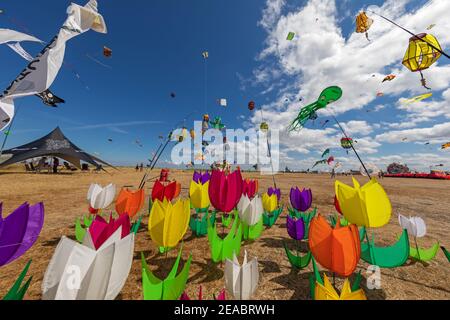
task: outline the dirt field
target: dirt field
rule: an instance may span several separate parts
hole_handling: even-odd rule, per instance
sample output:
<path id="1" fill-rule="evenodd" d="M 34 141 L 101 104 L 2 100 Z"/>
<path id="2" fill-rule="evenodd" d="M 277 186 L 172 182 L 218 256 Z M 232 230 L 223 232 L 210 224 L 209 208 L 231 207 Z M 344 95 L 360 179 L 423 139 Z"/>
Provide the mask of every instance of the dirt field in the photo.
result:
<path id="1" fill-rule="evenodd" d="M 45 206 L 45 222 L 43 230 L 36 244 L 20 259 L 0 269 L 0 298 L 4 295 L 29 259 L 33 259 L 29 274 L 34 277 L 26 299 L 41 299 L 41 282 L 48 263 L 62 235 L 74 237 L 74 220 L 87 213 L 86 193 L 91 182 L 106 184 L 112 182 L 119 187 L 126 185 L 138 186 L 143 174 L 130 169 L 123 169 L 119 172 L 83 174 L 39 175 L 27 174 L 17 169 L 0 171 L 0 199 L 3 203 L 3 214 L 7 215 L 25 201 L 32 203 L 43 201 Z M 394 213 L 389 225 L 375 232 L 377 245 L 388 245 L 393 243 L 401 231 L 397 221 L 397 214 L 418 215 L 424 218 L 428 227 L 428 235 L 418 241 L 422 247 L 429 247 L 437 240 L 444 246 L 450 247 L 450 181 L 402 179 L 385 179 L 381 181 L 392 202 Z M 248 242 L 243 245 L 251 257 L 257 255 L 260 267 L 260 284 L 254 299 L 309 299 L 309 286 L 308 277 L 312 271 L 312 267 L 298 272 L 292 269 L 284 253 L 283 241 L 290 241 L 285 228 L 286 209 L 275 226 L 264 231 L 262 237 L 253 243 Z M 440 250 L 436 258 L 427 265 L 409 261 L 399 269 L 382 269 L 382 290 L 368 290 L 363 283 L 368 299 L 450 299 L 450 265 Z M 209 299 L 224 287 L 223 266 L 211 263 L 207 238 L 193 238 L 189 229 L 184 239 L 184 260 L 192 253 L 193 257 L 187 289 L 189 295 L 196 295 L 199 285 L 203 286 L 204 296 Z M 177 252 L 173 251 L 168 254 L 168 259 L 163 255 L 159 255 L 147 232 L 147 218 L 145 218 L 136 239 L 134 263 L 127 282 L 118 299 L 142 299 L 140 252 L 144 252 L 150 267 L 159 278 L 164 278 L 173 264 Z M 334 181 L 327 175 L 280 174 L 276 178 L 282 193 L 282 202 L 287 204 L 290 186 L 310 187 L 313 192 L 313 205 L 319 207 L 319 212 L 325 215 L 333 213 Z M 171 172 L 171 178 L 175 178 L 183 184 L 182 195 L 186 198 L 192 172 Z M 271 177 L 244 172 L 245 177 L 259 178 L 261 192 L 271 185 Z M 351 183 L 351 177 L 339 177 L 344 183 Z M 359 267 L 365 269 L 368 265 L 361 260 Z M 366 178 L 356 177 L 363 184 Z M 148 195 L 151 185 L 146 185 Z"/>

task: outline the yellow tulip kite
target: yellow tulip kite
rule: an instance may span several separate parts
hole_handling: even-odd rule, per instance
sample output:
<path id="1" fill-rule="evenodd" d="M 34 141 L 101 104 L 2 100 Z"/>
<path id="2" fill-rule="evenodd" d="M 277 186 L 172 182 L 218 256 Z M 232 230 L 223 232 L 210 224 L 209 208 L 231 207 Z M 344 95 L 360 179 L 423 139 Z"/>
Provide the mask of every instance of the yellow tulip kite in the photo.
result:
<path id="1" fill-rule="evenodd" d="M 204 209 L 210 206 L 210 201 L 208 192 L 209 186 L 209 181 L 204 184 L 200 183 L 202 182 L 197 183 L 193 181 L 191 181 L 190 190 L 190 192 L 189 192 L 192 205 L 195 209 Z"/>
<path id="2" fill-rule="evenodd" d="M 362 187 L 361 187 L 357 180 L 353 178 L 354 187 L 353 188 L 337 180 L 335 184 L 335 192 L 342 212 L 344 216 L 349 222 L 360 226 L 376 228 L 386 225 L 390 220 L 392 209 L 390 201 L 385 191 L 375 178 Z"/>
<path id="3" fill-rule="evenodd" d="M 172 248 L 176 246 L 186 233 L 190 218 L 190 204 L 189 200 L 178 200 L 174 205 L 165 199 L 163 202 L 156 200 L 152 207 L 149 220 L 149 233 L 153 241 L 159 246 L 165 248 Z"/>
<path id="4" fill-rule="evenodd" d="M 267 212 L 272 212 L 276 210 L 278 205 L 278 201 L 277 196 L 276 194 L 272 194 L 270 197 L 267 193 L 264 193 L 262 197 L 262 201 L 264 210 Z"/>

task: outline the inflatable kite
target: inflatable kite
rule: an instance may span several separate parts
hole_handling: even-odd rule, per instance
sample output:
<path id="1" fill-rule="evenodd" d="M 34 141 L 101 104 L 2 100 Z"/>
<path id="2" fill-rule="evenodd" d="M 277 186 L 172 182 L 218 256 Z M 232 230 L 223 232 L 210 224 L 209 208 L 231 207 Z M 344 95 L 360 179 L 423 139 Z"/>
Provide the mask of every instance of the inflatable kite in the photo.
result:
<path id="1" fill-rule="evenodd" d="M 298 219 L 302 218 L 305 224 L 305 227 L 304 240 L 307 240 L 309 236 L 309 232 L 310 224 L 311 220 L 317 215 L 317 208 L 314 209 L 308 213 L 300 212 L 295 209 L 288 208 L 289 214 L 290 217 Z"/>
<path id="2" fill-rule="evenodd" d="M 26 265 L 25 267 L 13 285 L 7 293 L 3 298 L 2 300 L 5 301 L 19 301 L 23 300 L 24 296 L 28 289 L 31 283 L 33 277 L 32 276 L 22 285 L 32 261 L 30 260 Z"/>
<path id="3" fill-rule="evenodd" d="M 235 253 L 232 261 L 227 259 L 225 263 L 225 285 L 228 291 L 232 293 L 235 299 L 240 300 L 249 300 L 256 291 L 258 286 L 259 278 L 258 262 L 256 257 L 248 263 L 247 258 L 247 251 L 245 251 L 243 263 L 244 264 L 240 265 Z"/>
<path id="4" fill-rule="evenodd" d="M 171 201 L 179 196 L 179 195 L 181 191 L 181 184 L 175 181 L 168 183 L 163 183 L 159 180 L 156 180 L 153 187 L 152 191 L 152 195 L 151 197 L 153 202 L 155 202 L 155 200 L 164 201 L 164 199 Z"/>
<path id="5" fill-rule="evenodd" d="M 288 233 L 291 238 L 298 241 L 299 240 L 303 240 L 305 236 L 305 223 L 303 219 L 304 218 L 295 219 L 295 217 L 291 217 L 289 214 L 287 217 L 287 222 L 286 224 Z"/>
<path id="6" fill-rule="evenodd" d="M 15 210 L 5 218 L 3 218 L 2 211 L 3 203 L 0 202 L 0 267 L 8 264 L 24 255 L 33 245 L 36 241 L 42 229 L 44 221 L 44 204 L 41 203 L 31 206 L 27 203 L 25 203 Z"/>
<path id="7" fill-rule="evenodd" d="M 192 259 L 192 255 L 190 255 L 181 272 L 177 275 L 178 268 L 180 263 L 182 252 L 182 248 L 181 248 L 174 264 L 168 276 L 163 280 L 156 277 L 151 271 L 148 266 L 143 253 L 141 253 L 142 273 L 142 280 L 144 300 L 178 300 L 184 291 L 189 276 L 189 272 Z"/>
<path id="8" fill-rule="evenodd" d="M 242 178 L 240 170 L 235 171 L 227 176 L 223 171 L 217 170 L 212 171 L 211 179 L 209 185 L 209 196 L 212 206 L 216 209 L 225 213 L 231 212 L 235 207 L 239 201 L 242 195 Z"/>
<path id="9" fill-rule="evenodd" d="M 450 148 L 450 142 L 443 144 L 441 147 L 442 150 L 449 148 Z"/>
<path id="10" fill-rule="evenodd" d="M 189 222 L 189 226 L 193 233 L 196 237 L 202 237 L 206 235 L 207 235 L 208 229 L 208 224 L 214 224 L 216 220 L 216 212 L 214 211 L 211 213 L 207 212 L 198 212 L 192 215 Z"/>
<path id="11" fill-rule="evenodd" d="M 407 260 L 410 254 L 410 250 L 408 234 L 407 230 L 403 230 L 403 232 L 400 238 L 394 245 L 386 247 L 379 247 L 375 246 L 374 239 L 369 244 L 367 241 L 361 242 L 361 258 L 369 264 L 376 265 L 382 268 L 395 268 L 400 266 L 404 264 Z"/>
<path id="12" fill-rule="evenodd" d="M 305 189 L 305 187 L 302 191 L 297 187 L 293 188 L 291 188 L 290 195 L 290 201 L 292 208 L 300 212 L 305 212 L 311 207 L 312 203 L 312 193 L 311 189 Z"/>
<path id="13" fill-rule="evenodd" d="M 252 198 L 253 198 L 258 191 L 258 180 L 246 179 L 244 179 L 243 184 L 243 194 L 247 196 L 251 199 Z"/>
<path id="14" fill-rule="evenodd" d="M 174 205 L 166 199 L 163 202 L 156 200 L 152 207 L 148 224 L 149 232 L 152 239 L 159 247 L 168 248 L 174 248 L 184 236 L 187 230 L 190 218 L 190 209 L 189 200 L 178 200 Z"/>
<path id="15" fill-rule="evenodd" d="M 193 181 L 197 183 L 201 183 L 203 185 L 210 180 L 211 176 L 207 170 L 204 174 L 203 172 L 203 174 L 200 172 L 195 171 L 193 175 Z"/>
<path id="16" fill-rule="evenodd" d="M 203 211 L 201 212 L 207 211 L 210 205 L 209 194 L 208 195 L 209 185 L 209 181 L 208 181 L 203 184 L 200 182 L 197 183 L 193 181 L 191 181 L 191 183 L 189 193 L 190 198 L 192 207 L 196 209 L 198 211 Z"/>
<path id="17" fill-rule="evenodd" d="M 433 94 L 432 93 L 429 93 L 425 94 L 419 95 L 409 99 L 404 100 L 403 103 L 405 104 L 409 104 L 422 101 L 423 100 L 427 99 L 433 96 Z"/>
<path id="18" fill-rule="evenodd" d="M 251 112 L 252 111 L 254 110 L 256 105 L 254 101 L 250 101 L 248 104 L 248 108 Z"/>
<path id="19" fill-rule="evenodd" d="M 395 79 L 396 77 L 397 76 L 390 74 L 392 75 L 388 75 L 382 80 L 382 84 L 383 83 L 387 81 L 389 81 L 389 82 Z"/>
<path id="20" fill-rule="evenodd" d="M 76 242 L 63 236 L 60 241 L 50 262 L 45 273 L 42 284 L 42 300 L 114 300 L 122 289 L 128 277 L 133 259 L 135 233 L 130 233 L 130 229 L 122 229 L 122 225 L 111 235 L 106 240 L 104 235 L 110 235 L 110 224 L 104 228 L 93 228 L 95 220 L 81 245 Z"/>
<path id="21" fill-rule="evenodd" d="M 281 197 L 281 190 L 279 188 L 273 187 L 269 187 L 267 193 L 269 197 L 273 195 L 274 193 L 277 197 L 278 202 L 280 201 Z"/>
<path id="22" fill-rule="evenodd" d="M 427 89 L 432 90 L 426 85 L 426 81 L 423 76 L 422 71 L 429 68 L 433 64 L 438 60 L 441 56 L 442 49 L 437 39 L 431 34 L 422 33 L 409 38 L 409 45 L 402 62 L 404 66 L 413 72 L 419 72 L 421 76 L 421 80 L 422 86 Z"/>
<path id="23" fill-rule="evenodd" d="M 212 260 L 216 263 L 225 261 L 227 259 L 231 259 L 234 253 L 239 254 L 240 252 L 242 236 L 242 226 L 236 213 L 232 227 L 227 236 L 223 239 L 220 238 L 217 233 L 217 227 L 215 223 L 208 225 L 208 239 L 210 247 Z"/>
<path id="24" fill-rule="evenodd" d="M 371 27 L 373 23 L 373 19 L 369 18 L 366 14 L 365 12 L 360 12 L 356 18 L 356 33 L 365 33 L 367 40 L 370 41 L 368 33 L 368 31 Z"/>
<path id="25" fill-rule="evenodd" d="M 310 276 L 310 284 L 311 296 L 313 300 L 367 300 L 364 291 L 360 288 L 361 278 L 360 272 L 357 277 L 352 286 L 351 286 L 348 278 L 345 279 L 342 289 L 339 295 L 336 290 L 331 283 L 325 273 L 324 275 L 324 279 L 322 279 L 318 270 L 314 259 L 312 259 L 313 262 L 314 276 Z"/>
<path id="26" fill-rule="evenodd" d="M 115 198 L 116 190 L 115 185 L 111 184 L 103 188 L 103 187 L 97 184 L 91 184 L 91 185 L 88 191 L 87 198 L 90 204 L 90 207 L 95 210 L 104 209 L 110 206 Z"/>
<path id="27" fill-rule="evenodd" d="M 304 127 L 308 120 L 315 118 L 317 118 L 316 112 L 320 109 L 324 108 L 329 104 L 334 102 L 338 100 L 342 97 L 342 89 L 336 86 L 331 86 L 333 87 L 326 88 L 321 94 L 317 101 L 302 108 L 299 114 L 295 120 L 291 124 L 287 130 L 292 131 L 298 130 Z"/>
<path id="28" fill-rule="evenodd" d="M 410 247 L 410 256 L 416 260 L 427 262 L 432 260 L 436 255 L 439 249 L 439 242 L 435 243 L 431 248 L 427 249 L 419 248 L 417 242 L 417 238 L 425 237 L 426 233 L 426 225 L 423 219 L 419 217 L 410 217 L 408 218 L 400 214 L 398 217 L 400 226 L 408 232 L 408 235 L 414 237 L 415 247 Z"/>
<path id="29" fill-rule="evenodd" d="M 338 222 L 334 230 L 320 214 L 311 220 L 309 231 L 309 247 L 314 257 L 322 266 L 335 273 L 341 276 L 346 277 L 350 276 L 355 270 L 360 259 L 361 253 L 361 248 L 358 228 L 354 225 L 350 225 L 342 228 Z"/>
<path id="30" fill-rule="evenodd" d="M 287 39 L 285 40 L 292 41 L 294 39 L 295 35 L 295 33 L 293 32 L 289 32 L 287 36 Z"/>
<path id="31" fill-rule="evenodd" d="M 120 215 L 127 213 L 131 218 L 135 216 L 141 210 L 144 205 L 145 201 L 145 196 L 144 189 L 140 189 L 136 191 L 131 191 L 128 189 L 122 189 L 117 198 L 115 206 L 116 212 Z"/>
<path id="32" fill-rule="evenodd" d="M 273 194 L 269 196 L 269 194 L 268 193 L 264 193 L 262 197 L 262 202 L 264 211 L 267 212 L 272 212 L 276 210 L 278 206 L 278 199 L 277 194 Z"/>
<path id="33" fill-rule="evenodd" d="M 381 227 L 389 223 L 391 215 L 392 209 L 390 201 L 385 191 L 375 178 L 372 178 L 370 182 L 361 187 L 357 180 L 353 178 L 354 187 L 353 188 L 338 181 L 335 182 L 335 192 L 340 209 L 346 219 L 351 223 L 360 226 L 375 228 Z"/>
<path id="34" fill-rule="evenodd" d="M 102 33 L 107 33 L 106 25 L 102 16 L 98 13 L 97 6 L 97 1 L 91 0 L 83 7 L 73 3 L 67 8 L 68 18 L 60 29 L 58 34 L 18 76 L 11 83 L 3 92 L 0 96 L 0 130 L 3 130 L 10 122 L 14 115 L 14 99 L 22 97 L 40 94 L 48 89 L 54 81 L 63 63 L 67 41 L 90 30 Z"/>

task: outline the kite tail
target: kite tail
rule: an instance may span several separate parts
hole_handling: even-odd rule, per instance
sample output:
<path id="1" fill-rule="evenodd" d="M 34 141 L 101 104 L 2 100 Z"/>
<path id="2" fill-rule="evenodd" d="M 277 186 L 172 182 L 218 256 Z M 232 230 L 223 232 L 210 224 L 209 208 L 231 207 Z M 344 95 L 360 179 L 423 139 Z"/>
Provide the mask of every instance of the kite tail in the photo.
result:
<path id="1" fill-rule="evenodd" d="M 430 90 L 432 89 L 428 87 L 426 83 L 426 80 L 423 75 L 421 71 L 420 72 L 421 78 L 421 82 L 423 87 L 429 90 Z"/>
<path id="2" fill-rule="evenodd" d="M 368 32 L 366 32 L 365 35 L 368 41 L 371 42 L 371 40 L 369 38 Z"/>

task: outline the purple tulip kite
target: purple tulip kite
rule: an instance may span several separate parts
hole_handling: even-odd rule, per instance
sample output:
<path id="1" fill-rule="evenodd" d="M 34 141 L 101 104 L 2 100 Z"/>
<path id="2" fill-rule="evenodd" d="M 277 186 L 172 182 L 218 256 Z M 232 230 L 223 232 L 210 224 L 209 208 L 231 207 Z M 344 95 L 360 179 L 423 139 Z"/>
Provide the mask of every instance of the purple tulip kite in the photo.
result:
<path id="1" fill-rule="evenodd" d="M 43 203 L 39 203 L 31 207 L 28 203 L 25 203 L 18 208 L 4 219 L 2 216 L 2 203 L 0 203 L 0 267 L 10 263 L 20 257 L 34 245 L 42 229 L 44 221 L 44 207 Z"/>
<path id="2" fill-rule="evenodd" d="M 305 233 L 305 224 L 303 218 L 300 218 L 296 220 L 289 216 L 288 214 L 287 219 L 287 227 L 288 233 L 291 238 L 295 240 L 300 240 L 304 239 Z"/>
<path id="3" fill-rule="evenodd" d="M 290 200 L 292 207 L 298 211 L 303 212 L 307 211 L 311 206 L 312 204 L 312 194 L 311 189 L 303 189 L 303 191 L 301 191 L 297 186 L 295 189 L 291 187 L 290 196 Z"/>
<path id="4" fill-rule="evenodd" d="M 203 174 L 199 172 L 195 171 L 193 175 L 193 181 L 197 183 L 201 183 L 202 185 L 209 181 L 211 177 L 211 176 L 208 171 Z"/>
<path id="5" fill-rule="evenodd" d="M 271 187 L 268 190 L 268 195 L 271 196 L 274 194 L 278 195 L 277 196 L 278 202 L 280 201 L 281 195 L 281 190 L 279 188 L 275 188 Z"/>

